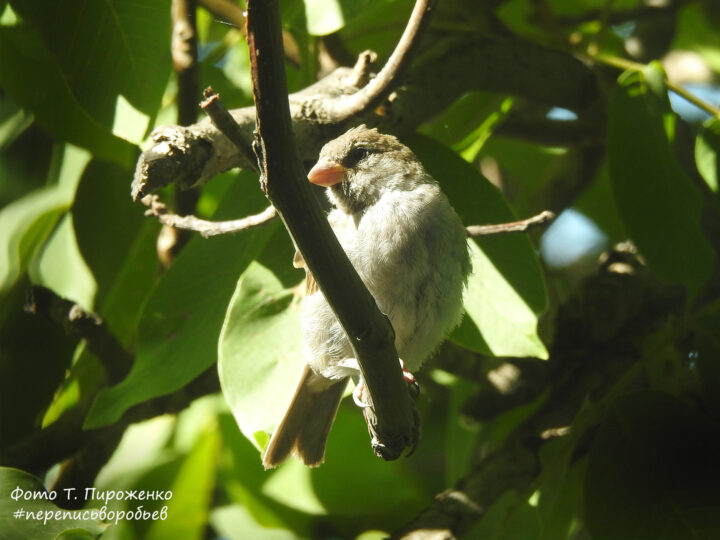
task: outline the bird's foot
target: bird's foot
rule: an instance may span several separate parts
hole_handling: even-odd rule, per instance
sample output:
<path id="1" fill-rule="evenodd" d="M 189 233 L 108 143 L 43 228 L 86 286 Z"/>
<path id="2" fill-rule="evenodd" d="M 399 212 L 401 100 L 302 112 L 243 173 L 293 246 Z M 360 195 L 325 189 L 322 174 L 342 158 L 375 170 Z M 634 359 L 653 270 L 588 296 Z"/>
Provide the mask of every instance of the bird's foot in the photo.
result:
<path id="1" fill-rule="evenodd" d="M 366 389 L 364 381 L 361 379 L 359 383 L 355 387 L 352 393 L 353 400 L 357 406 L 364 409 L 370 406 L 367 402 L 365 398 L 365 393 Z"/>
<path id="2" fill-rule="evenodd" d="M 405 381 L 408 386 L 408 390 L 413 400 L 417 399 L 420 393 L 420 387 L 417 381 L 414 376 L 410 371 L 406 369 L 404 363 L 402 359 L 400 359 L 400 363 L 403 375 Z"/>
<path id="3" fill-rule="evenodd" d="M 420 393 L 420 387 L 415 377 L 410 371 L 406 369 L 403 360 L 400 358 L 400 363 L 402 371 L 403 377 L 407 385 L 411 397 L 415 400 L 417 399 Z M 363 408 L 369 407 L 365 394 L 366 388 L 364 381 L 360 377 L 360 380 L 354 389 L 352 394 L 354 402 L 358 407 Z"/>

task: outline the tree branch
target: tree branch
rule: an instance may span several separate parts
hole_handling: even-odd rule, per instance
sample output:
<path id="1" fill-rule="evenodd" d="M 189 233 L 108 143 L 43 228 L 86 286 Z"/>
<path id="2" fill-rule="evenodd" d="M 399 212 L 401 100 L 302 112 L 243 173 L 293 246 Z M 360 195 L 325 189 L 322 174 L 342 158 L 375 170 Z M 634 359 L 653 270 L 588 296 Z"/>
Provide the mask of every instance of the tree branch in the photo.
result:
<path id="1" fill-rule="evenodd" d="M 409 64 L 410 58 L 417 49 L 422 32 L 429 22 L 433 7 L 433 0 L 417 0 L 405 29 L 396 47 L 379 74 L 358 92 L 335 100 L 329 104 L 328 112 L 337 117 L 337 122 L 341 122 L 368 111 L 385 98 L 393 87 L 398 84 L 398 79 Z"/>
<path id="2" fill-rule="evenodd" d="M 577 110 L 586 107 L 596 96 L 595 76 L 585 65 L 571 56 L 520 41 L 501 41 L 473 35 L 445 37 L 415 60 L 404 76 L 400 87 L 395 90 L 392 101 L 385 104 L 381 117 L 371 107 L 353 117 L 353 123 L 365 123 L 401 137 L 413 132 L 422 122 L 440 112 L 465 93 L 472 90 L 485 90 L 521 96 L 533 101 Z M 153 145 L 140 156 L 131 189 L 135 200 L 173 182 L 185 187 L 204 183 L 217 174 L 235 167 L 254 168 L 254 160 L 247 159 L 246 153 L 231 143 L 209 120 L 205 119 L 191 127 L 165 126 L 157 129 L 152 136 Z M 346 131 L 349 126 L 345 116 L 338 116 L 338 108 L 335 102 L 359 91 L 367 82 L 365 68 L 339 68 L 316 84 L 290 96 L 290 112 L 301 159 L 308 165 L 314 161 L 324 143 Z M 255 117 L 254 108 L 242 108 L 231 112 L 247 145 L 252 141 Z"/>
<path id="3" fill-rule="evenodd" d="M 261 186 L 278 210 L 296 245 L 347 335 L 354 349 L 369 396 L 366 414 L 375 453 L 385 459 L 397 459 L 408 445 L 414 445 L 418 436 L 413 404 L 402 374 L 394 344 L 394 333 L 388 319 L 381 313 L 338 242 L 305 179 L 305 172 L 296 147 L 290 116 L 284 68 L 279 52 L 281 22 L 278 0 L 250 0 L 248 4 L 248 40 L 254 96 L 257 114 L 257 137 L 254 145 L 261 173 Z"/>
<path id="4" fill-rule="evenodd" d="M 49 319 L 62 327 L 68 334 L 85 340 L 89 349 L 98 359 L 104 368 L 110 383 L 116 383 L 123 379 L 129 372 L 132 365 L 133 357 L 126 351 L 97 314 L 85 310 L 77 304 L 69 300 L 62 298 L 49 289 L 41 286 L 34 286 L 29 290 L 25 310 L 35 315 Z"/>
<path id="5" fill-rule="evenodd" d="M 148 209 L 144 215 L 155 217 L 162 224 L 170 227 L 197 232 L 206 238 L 219 235 L 236 233 L 263 225 L 277 217 L 277 211 L 271 204 L 261 213 L 234 220 L 220 221 L 215 222 L 201 219 L 194 216 L 180 216 L 169 211 L 165 204 L 161 202 L 157 195 L 147 195 L 140 200 Z"/>
<path id="6" fill-rule="evenodd" d="M 173 65 L 177 78 L 177 120 L 179 125 L 190 125 L 197 120 L 197 104 L 199 93 L 199 70 L 197 44 L 196 13 L 196 0 L 172 0 L 171 9 L 172 27 L 171 50 Z M 163 228 L 159 234 L 157 244 L 158 257 L 163 267 L 168 267 L 177 254 L 186 244 L 191 237 L 188 233 L 172 228 Z M 183 190 L 176 188 L 174 195 L 175 210 L 181 215 L 194 213 L 199 197 L 198 190 Z"/>
<path id="7" fill-rule="evenodd" d="M 233 220 L 219 221 L 204 220 L 191 215 L 183 216 L 171 212 L 161 200 L 158 195 L 147 195 L 139 201 L 148 208 L 144 215 L 154 217 L 162 224 L 174 228 L 196 232 L 207 238 L 220 235 L 237 233 L 266 224 L 277 217 L 277 211 L 272 204 L 260 213 Z M 547 225 L 553 221 L 556 217 L 554 213 L 546 210 L 539 214 L 527 219 L 508 223 L 488 225 L 473 225 L 466 227 L 467 235 L 471 237 L 477 237 L 527 231 L 532 228 Z"/>
<path id="8" fill-rule="evenodd" d="M 525 232 L 531 228 L 543 225 L 547 225 L 555 219 L 556 215 L 550 211 L 546 210 L 535 216 L 522 220 L 500 224 L 488 225 L 472 225 L 465 228 L 469 237 L 475 237 L 502 234 L 516 232 Z"/>

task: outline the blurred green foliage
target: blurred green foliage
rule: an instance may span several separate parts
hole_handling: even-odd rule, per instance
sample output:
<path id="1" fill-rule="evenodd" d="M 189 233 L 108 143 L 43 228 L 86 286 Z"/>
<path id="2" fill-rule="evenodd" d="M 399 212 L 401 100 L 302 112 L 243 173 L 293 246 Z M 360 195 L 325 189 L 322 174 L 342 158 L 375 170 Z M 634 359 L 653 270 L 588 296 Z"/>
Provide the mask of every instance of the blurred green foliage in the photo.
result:
<path id="1" fill-rule="evenodd" d="M 106 511 L 167 511 L 165 520 L 52 519 L 46 523 L 12 518 L 14 511 L 56 512 L 55 501 L 13 499 L 12 490 L 41 493 L 58 474 L 58 466 L 21 472 L 0 461 L 0 538 L 204 539 L 380 538 L 404 525 L 522 429 L 566 397 L 576 408 L 537 435 L 538 473 L 523 490 L 506 489 L 465 533 L 465 538 L 520 539 L 707 539 L 720 537 L 720 499 L 717 494 L 720 405 L 719 158 L 719 118 L 694 125 L 675 114 L 668 99 L 668 87 L 699 79 L 717 92 L 720 75 L 720 13 L 713 0 L 672 1 L 672 10 L 636 0 L 441 0 L 421 48 L 430 50 L 436 38 L 454 34 L 523 40 L 584 58 L 597 74 L 598 98 L 589 111 L 557 120 L 546 105 L 480 89 L 463 96 L 406 140 L 438 181 L 467 225 L 506 222 L 542 211 L 575 208 L 593 220 L 612 243 L 631 239 L 653 280 L 599 294 L 587 284 L 599 269 L 595 259 L 549 271 L 538 256 L 539 232 L 471 240 L 475 272 L 466 293 L 466 318 L 419 378 L 424 389 L 417 403 L 423 426 L 420 446 L 411 458 L 388 463 L 373 457 L 361 415 L 348 399 L 341 404 L 322 468 L 308 469 L 291 460 L 275 471 L 263 471 L 259 456 L 303 363 L 294 288 L 304 277 L 291 266 L 293 245 L 279 222 L 231 236 L 192 239 L 163 272 L 154 247 L 160 227 L 128 196 L 135 162 L 155 126 L 176 122 L 177 80 L 172 68 L 170 0 L 83 2 L 0 1 L 0 455 L 78 410 L 86 429 L 111 427 L 149 400 L 181 390 L 217 363 L 223 390 L 179 406 L 180 412 L 130 425 L 95 479 L 96 490 L 171 491 L 171 500 L 108 501 Z M 353 55 L 372 48 L 384 62 L 400 36 L 412 7 L 408 0 L 283 0 L 283 27 L 298 50 L 287 67 L 289 92 L 315 82 L 325 46 L 340 43 Z M 22 311 L 26 290 L 39 284 L 97 314 L 135 360 L 126 378 L 111 384 L 99 361 L 80 339 L 51 322 Z M 197 13 L 201 87 L 212 85 L 230 108 L 252 105 L 247 47 L 240 29 L 222 21 L 200 5 Z M 212 180 L 199 195 L 198 215 L 228 220 L 257 212 L 267 204 L 251 171 L 229 171 Z M 523 370 L 505 386 L 495 376 L 523 364 L 511 358 L 546 360 L 541 378 Z M 591 365 L 598 385 L 573 391 L 573 375 Z M 517 402 L 495 406 L 503 397 L 538 385 Z M 99 510 L 104 501 L 91 500 L 85 508 Z M 666 309 L 674 290 L 682 300 Z M 667 59 L 682 54 L 681 69 Z"/>

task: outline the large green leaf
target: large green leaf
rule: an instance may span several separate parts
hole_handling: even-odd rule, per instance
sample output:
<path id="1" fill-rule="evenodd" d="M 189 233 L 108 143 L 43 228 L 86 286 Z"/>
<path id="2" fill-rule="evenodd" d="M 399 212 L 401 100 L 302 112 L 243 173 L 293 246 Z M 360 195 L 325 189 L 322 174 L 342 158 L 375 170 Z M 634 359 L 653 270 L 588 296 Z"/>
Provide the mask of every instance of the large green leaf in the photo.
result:
<path id="1" fill-rule="evenodd" d="M 685 285 L 692 299 L 712 272 L 715 255 L 700 225 L 702 206 L 700 194 L 675 157 L 666 132 L 672 130 L 673 122 L 662 74 L 657 68 L 651 67 L 642 72 L 626 72 L 620 77 L 611 97 L 608 136 L 608 154 L 611 180 L 617 206 L 627 231 L 654 270 L 667 279 Z"/>
<path id="2" fill-rule="evenodd" d="M 63 511 L 52 502 L 45 497 L 62 498 L 62 494 L 53 494 L 47 492 L 39 479 L 23 471 L 10 468 L 0 467 L 0 525 L 0 540 L 32 539 L 37 540 L 52 540 L 65 531 L 83 530 L 84 534 L 96 537 L 106 528 L 98 519 L 83 519 L 82 512 Z M 15 515 L 20 511 L 24 513 Z M 19 496 L 17 499 L 12 494 Z M 33 516 L 28 516 L 31 511 Z M 38 520 L 37 515 L 41 516 Z"/>
<path id="3" fill-rule="evenodd" d="M 0 26 L 0 83 L 4 91 L 21 106 L 34 114 L 36 121 L 58 139 L 67 141 L 90 150 L 98 157 L 126 165 L 130 165 L 134 161 L 137 151 L 130 143 L 112 135 L 109 128 L 90 115 L 78 101 L 61 70 L 43 47 L 36 35 L 23 26 Z"/>
<path id="4" fill-rule="evenodd" d="M 0 291 L 4 291 L 13 285 L 18 278 L 25 270 L 30 259 L 50 234 L 58 220 L 71 204 L 81 175 L 90 158 L 87 152 L 69 145 L 56 147 L 53 165 L 49 174 L 48 187 L 32 192 L 8 205 L 0 211 Z"/>
<path id="5" fill-rule="evenodd" d="M 487 354 L 498 356 L 534 356 L 547 359 L 548 354 L 536 331 L 538 317 L 546 310 L 547 302 L 544 279 L 535 249 L 526 235 L 515 234 L 498 237 L 485 237 L 472 241 L 471 250 L 474 268 L 465 297 L 466 315 L 460 327 L 451 335 L 451 339 L 468 348 Z M 430 174 L 437 180 L 466 225 L 509 222 L 516 219 L 500 192 L 493 186 L 473 167 L 447 148 L 427 138 L 415 137 L 409 142 Z"/>
<path id="6" fill-rule="evenodd" d="M 42 41 L 80 105 L 95 119 L 107 128 L 113 128 L 114 124 L 127 120 L 129 110 L 136 109 L 153 118 L 160 104 L 171 69 L 170 48 L 170 0 L 156 0 L 152 2 L 138 2 L 131 0 L 108 0 L 93 2 L 58 2 L 40 3 L 29 0 L 12 0 L 11 5 L 38 33 Z M 139 131 L 141 137 L 147 127 L 148 117 Z"/>
<path id="7" fill-rule="evenodd" d="M 608 411 L 593 442 L 588 463 L 584 494 L 586 523 L 593 538 L 598 540 L 624 538 L 660 540 L 686 538 L 710 539 L 720 537 L 720 496 L 716 487 L 720 481 L 720 470 L 716 463 L 720 445 L 720 434 L 715 424 L 678 398 L 656 391 L 645 391 L 622 396 L 614 402 Z"/>
<path id="8" fill-rule="evenodd" d="M 137 239 L 142 227 L 151 222 L 144 217 L 142 205 L 134 204 L 128 194 L 128 180 L 131 176 L 131 171 L 114 164 L 93 160 L 86 168 L 80 181 L 72 208 L 73 221 L 80 250 L 98 284 L 97 307 L 101 308 L 116 279 L 129 259 L 128 255 Z M 134 267 L 139 269 L 143 267 L 139 260 L 133 258 L 132 263 Z M 136 292 L 130 288 L 123 293 L 132 296 Z M 153 270 L 157 267 L 156 256 L 153 252 Z M 142 288 L 137 281 L 134 288 Z"/>
<path id="9" fill-rule="evenodd" d="M 145 305 L 139 328 L 137 354 L 133 369 L 127 378 L 115 387 L 104 390 L 99 394 L 86 421 L 87 426 L 96 427 L 116 421 L 128 407 L 153 397 L 174 391 L 191 381 L 217 360 L 217 342 L 227 306 L 238 277 L 263 248 L 279 224 L 275 222 L 237 235 L 206 239 L 197 237 L 188 244 L 161 279 Z M 267 203 L 251 175 L 243 174 L 223 199 L 215 218 L 226 218 L 228 214 L 236 216 L 256 212 Z"/>
<path id="10" fill-rule="evenodd" d="M 285 289 L 269 270 L 257 263 L 252 263 L 239 279 L 235 292 L 229 305 L 220 337 L 218 355 L 218 366 L 223 392 L 243 434 L 260 449 L 266 442 L 265 432 L 270 434 L 284 412 L 305 361 L 302 352 L 302 342 L 300 332 L 299 307 L 295 301 L 292 290 Z"/>

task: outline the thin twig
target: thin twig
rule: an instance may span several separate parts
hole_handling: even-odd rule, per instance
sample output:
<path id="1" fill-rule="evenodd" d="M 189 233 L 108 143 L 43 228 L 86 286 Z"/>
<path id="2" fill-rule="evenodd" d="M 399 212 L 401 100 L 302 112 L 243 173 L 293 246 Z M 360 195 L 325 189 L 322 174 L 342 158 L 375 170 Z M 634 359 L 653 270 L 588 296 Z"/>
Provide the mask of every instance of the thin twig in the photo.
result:
<path id="1" fill-rule="evenodd" d="M 374 107 L 390 92 L 409 63 L 411 56 L 417 48 L 422 32 L 429 22 L 433 7 L 433 0 L 417 0 L 405 29 L 396 47 L 387 62 L 378 75 L 357 93 L 339 99 L 331 106 L 345 119 L 355 116 Z"/>
<path id="2" fill-rule="evenodd" d="M 667 88 L 680 96 L 689 102 L 716 118 L 720 119 L 720 108 L 706 102 L 689 92 L 680 85 L 671 82 L 665 77 L 664 81 Z M 623 70 L 641 71 L 648 67 L 644 64 L 617 57 L 601 54 L 588 56 L 591 60 L 597 62 Z"/>
<path id="3" fill-rule="evenodd" d="M 385 459 L 397 459 L 408 445 L 414 446 L 418 435 L 416 413 L 402 374 L 394 344 L 394 333 L 387 317 L 382 314 L 341 247 L 305 178 L 305 171 L 300 161 L 290 116 L 285 71 L 279 52 L 281 22 L 278 0 L 249 0 L 248 5 L 248 39 L 256 114 L 256 141 L 254 146 L 258 159 L 263 189 L 279 212 L 298 249 L 349 338 L 356 355 L 369 396 L 369 406 L 365 410 L 375 453 Z"/>
<path id="4" fill-rule="evenodd" d="M 531 228 L 551 223 L 555 219 L 556 215 L 550 211 L 546 210 L 537 215 L 523 220 L 501 224 L 485 225 L 473 225 L 466 227 L 468 237 L 476 237 L 494 235 L 518 232 L 525 232 Z"/>
<path id="5" fill-rule="evenodd" d="M 226 136 L 245 157 L 250 164 L 256 164 L 256 158 L 252 148 L 244 136 L 240 127 L 220 100 L 219 95 L 214 93 L 211 87 L 204 89 L 203 96 L 205 99 L 201 102 L 200 106 L 210 118 L 215 127 Z"/>
<path id="6" fill-rule="evenodd" d="M 220 235 L 236 233 L 263 225 L 277 217 L 277 210 L 271 205 L 261 212 L 257 214 L 234 220 L 220 221 L 210 221 L 201 219 L 191 215 L 183 216 L 172 213 L 157 195 L 147 195 L 140 200 L 148 209 L 144 215 L 155 217 L 162 224 L 174 228 L 197 232 L 206 238 Z"/>

